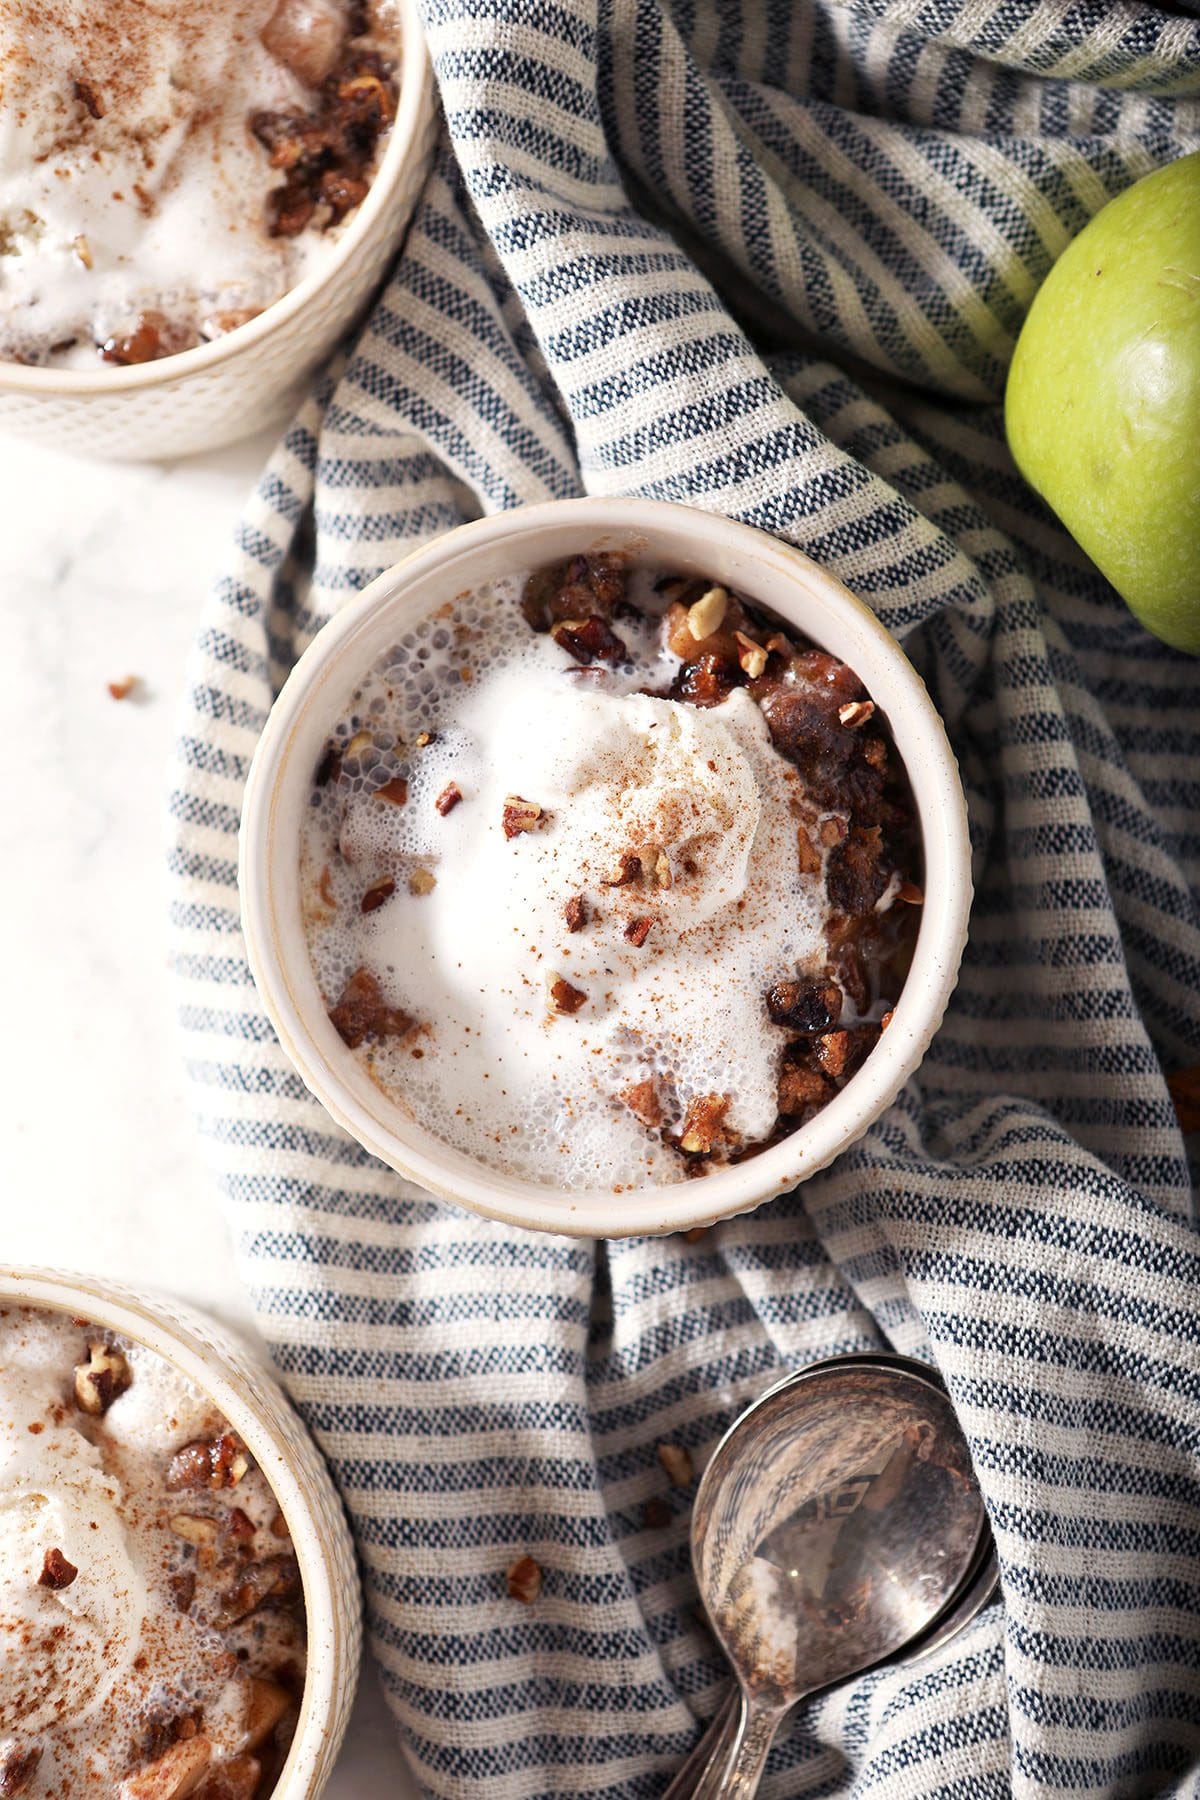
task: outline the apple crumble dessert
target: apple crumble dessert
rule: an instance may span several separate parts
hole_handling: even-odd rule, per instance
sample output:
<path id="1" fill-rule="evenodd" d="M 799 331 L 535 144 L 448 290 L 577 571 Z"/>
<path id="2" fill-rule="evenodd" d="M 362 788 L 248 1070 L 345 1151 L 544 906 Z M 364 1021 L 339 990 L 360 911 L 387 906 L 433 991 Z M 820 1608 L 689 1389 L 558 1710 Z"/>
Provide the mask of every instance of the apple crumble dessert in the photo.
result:
<path id="1" fill-rule="evenodd" d="M 851 669 L 719 585 L 602 556 L 583 556 L 458 597 L 391 646 L 350 699 L 315 769 L 299 857 L 309 955 L 334 1028 L 380 1089 L 444 1141 L 497 1169 L 552 1186 L 625 1188 L 683 1180 L 758 1151 L 809 1120 L 856 1073 L 886 1027 L 909 966 L 923 902 L 920 839 L 912 795 L 882 712 Z"/>
<path id="2" fill-rule="evenodd" d="M 389 0 L 220 0 L 202 9 L 181 0 L 19 0 L 0 10 L 0 358 L 74 368 L 142 363 L 190 348 L 251 319 L 323 264 L 341 223 L 366 196 L 394 109 L 397 26 Z"/>
<path id="3" fill-rule="evenodd" d="M 273 1790 L 295 1726 L 305 1673 L 304 1613 L 299 1572 L 287 1527 L 265 1476 L 209 1398 L 159 1355 L 86 1322 L 47 1309 L 0 1308 L 0 1796 L 76 1800 L 93 1795 L 109 1800 L 264 1800 Z"/>

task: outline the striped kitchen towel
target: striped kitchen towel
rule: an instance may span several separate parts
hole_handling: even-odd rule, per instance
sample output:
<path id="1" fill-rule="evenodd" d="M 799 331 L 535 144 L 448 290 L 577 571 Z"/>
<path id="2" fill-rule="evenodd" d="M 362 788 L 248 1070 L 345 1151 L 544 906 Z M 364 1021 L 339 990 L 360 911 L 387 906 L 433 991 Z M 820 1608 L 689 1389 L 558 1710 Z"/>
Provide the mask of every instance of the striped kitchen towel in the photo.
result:
<path id="1" fill-rule="evenodd" d="M 688 1492 L 666 1488 L 655 1447 L 668 1438 L 703 1458 L 738 1409 L 785 1369 L 831 1353 L 887 1344 L 937 1363 L 966 1430 L 1000 1550 L 1004 1599 L 930 1662 L 870 1676 L 800 1711 L 773 1755 L 766 1795 L 934 1799 L 1200 1794 L 1200 1247 L 1190 1219 L 1190 1174 L 1163 1073 L 1200 1060 L 1200 665 L 1147 637 L 1013 471 L 999 413 L 1006 366 L 1027 304 L 1064 244 L 1107 199 L 1151 168 L 1200 145 L 1200 21 L 1196 8 L 1099 0 L 423 0 L 447 130 L 406 247 L 357 344 L 288 430 L 259 487 L 197 639 L 172 789 L 174 966 L 193 1092 L 260 1320 L 292 1394 L 338 1473 L 362 1555 L 373 1644 L 409 1759 L 430 1794 L 506 1800 L 657 1795 L 721 1697 L 725 1669 L 696 1615 L 687 1548 Z M 360 1152 L 309 1097 L 276 1044 L 248 975 L 238 923 L 235 835 L 246 768 L 274 691 L 323 619 L 417 541 L 478 513 L 580 491 L 647 493 L 737 515 L 795 543 L 846 581 L 906 644 L 947 720 L 969 792 L 978 892 L 961 984 L 924 1068 L 865 1139 L 802 1190 L 703 1238 L 591 1243 L 522 1234 L 435 1203 Z M 546 1572 L 534 1607 L 506 1598 L 505 1565 L 527 1550 Z M 646 1524 L 649 1498 L 665 1498 L 672 1522 Z"/>

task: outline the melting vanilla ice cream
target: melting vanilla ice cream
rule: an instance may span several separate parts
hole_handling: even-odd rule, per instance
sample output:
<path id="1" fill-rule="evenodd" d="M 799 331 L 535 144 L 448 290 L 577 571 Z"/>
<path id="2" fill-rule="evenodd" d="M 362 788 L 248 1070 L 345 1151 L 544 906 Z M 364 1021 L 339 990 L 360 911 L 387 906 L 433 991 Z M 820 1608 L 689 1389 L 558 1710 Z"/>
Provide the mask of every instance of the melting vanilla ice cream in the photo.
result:
<path id="1" fill-rule="evenodd" d="M 320 231 L 271 237 L 265 226 L 266 195 L 281 179 L 248 126 L 255 112 L 306 114 L 323 71 L 345 33 L 350 8 L 333 0 L 95 0 L 19 0 L 0 8 L 0 356 L 86 367 L 97 366 L 97 346 L 133 333 L 139 313 L 161 312 L 184 344 L 215 334 L 275 301 L 330 252 Z"/>
<path id="2" fill-rule="evenodd" d="M 34 1327 L 20 1337 L 0 1335 L 0 1732 L 39 1732 L 63 1719 L 85 1720 L 120 1688 L 137 1652 L 147 1605 L 146 1585 L 136 1566 L 118 1509 L 120 1485 L 102 1470 L 99 1450 L 77 1430 L 68 1415 L 58 1424 L 46 1413 L 56 1355 L 47 1355 L 55 1326 L 43 1330 Z M 54 1551 L 75 1571 L 68 1584 L 57 1587 L 45 1561 Z"/>
<path id="3" fill-rule="evenodd" d="M 726 1125 L 746 1143 L 766 1138 L 776 1122 L 779 1039 L 764 1023 L 764 987 L 820 957 L 827 911 L 823 880 L 798 868 L 794 809 L 800 777 L 773 749 L 761 711 L 743 688 L 708 710 L 638 690 L 669 684 L 674 665 L 650 631 L 620 620 L 632 659 L 620 668 L 583 669 L 550 636 L 532 634 L 513 601 L 513 585 L 500 583 L 405 637 L 357 695 L 341 743 L 349 748 L 336 785 L 315 791 L 302 854 L 313 965 L 331 1007 L 356 968 L 376 975 L 388 1003 L 420 1022 L 409 1037 L 377 1037 L 360 1049 L 378 1083 L 447 1141 L 489 1163 L 545 1184 L 621 1186 L 686 1178 L 678 1153 L 640 1119 L 626 1096 L 652 1081 L 677 1123 L 695 1096 L 727 1095 Z M 396 757 L 405 770 L 403 804 L 381 798 L 378 785 Z M 391 892 L 364 910 L 364 896 L 392 882 Z"/>

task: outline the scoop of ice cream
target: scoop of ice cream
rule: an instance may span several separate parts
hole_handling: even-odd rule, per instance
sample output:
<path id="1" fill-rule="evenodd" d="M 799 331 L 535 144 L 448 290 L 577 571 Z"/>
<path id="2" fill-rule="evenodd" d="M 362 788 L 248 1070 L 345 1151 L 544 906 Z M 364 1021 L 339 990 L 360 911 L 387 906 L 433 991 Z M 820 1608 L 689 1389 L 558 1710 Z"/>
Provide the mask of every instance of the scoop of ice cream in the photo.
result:
<path id="1" fill-rule="evenodd" d="M 277 296 L 308 248 L 268 237 L 263 227 L 264 197 L 274 182 L 265 154 L 245 126 L 250 113 L 304 107 L 305 89 L 262 41 L 275 0 L 224 0 L 217 8 L 172 0 L 151 7 L 114 0 L 48 0 L 47 5 L 0 8 L 0 349 L 33 352 L 83 331 L 82 361 L 95 361 L 92 339 L 128 331 L 139 308 L 173 307 L 199 295 L 215 312 L 262 307 Z"/>
<path id="2" fill-rule="evenodd" d="M 0 1731 L 42 1731 L 59 1720 L 87 1718 L 121 1684 L 137 1652 L 148 1602 L 144 1583 L 137 1573 L 118 1511 L 119 1487 L 101 1470 L 98 1450 L 70 1425 L 29 1433 L 32 1410 L 16 1369 L 0 1369 L 0 1410 L 7 1426 L 0 1436 Z"/>

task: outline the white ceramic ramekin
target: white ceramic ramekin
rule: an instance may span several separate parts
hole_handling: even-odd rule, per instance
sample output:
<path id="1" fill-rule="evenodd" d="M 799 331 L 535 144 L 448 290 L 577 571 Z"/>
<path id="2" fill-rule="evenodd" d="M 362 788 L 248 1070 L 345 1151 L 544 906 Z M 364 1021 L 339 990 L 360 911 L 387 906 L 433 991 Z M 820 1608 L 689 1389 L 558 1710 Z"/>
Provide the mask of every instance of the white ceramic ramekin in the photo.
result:
<path id="1" fill-rule="evenodd" d="M 380 280 L 405 231 L 431 163 L 438 114 L 432 72 L 414 0 L 398 0 L 400 47 L 397 111 L 370 191 L 338 240 L 325 264 L 245 325 L 207 344 L 148 364 L 81 371 L 0 363 L 0 429 L 68 450 L 109 460 L 167 458 L 213 449 L 255 431 L 282 424 L 298 404 L 312 374 L 352 324 Z"/>
<path id="2" fill-rule="evenodd" d="M 0 1305 L 25 1304 L 77 1315 L 153 1349 L 207 1392 L 250 1450 L 269 1481 L 290 1528 L 304 1591 L 308 1640 L 307 1677 L 295 1736 L 274 1793 L 280 1800 L 317 1800 L 332 1771 L 355 1698 L 361 1651 L 361 1593 L 348 1526 L 329 1472 L 296 1414 L 266 1367 L 213 1321 L 165 1297 L 143 1295 L 106 1279 L 52 1269 L 0 1267 Z"/>
<path id="3" fill-rule="evenodd" d="M 964 795 L 944 727 L 919 677 L 885 627 L 841 583 L 793 548 L 740 523 L 687 507 L 632 498 L 590 498 L 532 505 L 463 526 L 427 545 L 372 583 L 322 630 L 295 667 L 273 709 L 252 763 L 243 813 L 240 856 L 242 916 L 249 961 L 263 1001 L 286 1052 L 308 1086 L 338 1121 L 373 1154 L 431 1191 L 486 1215 L 528 1228 L 607 1237 L 685 1229 L 749 1210 L 812 1175 L 855 1140 L 894 1099 L 925 1053 L 954 986 L 966 934 L 971 895 L 970 852 Z M 758 602 L 851 666 L 886 714 L 912 783 L 924 838 L 925 900 L 913 965 L 892 1021 L 863 1067 L 814 1119 L 763 1153 L 697 1180 L 615 1194 L 601 1189 L 567 1192 L 505 1176 L 448 1147 L 386 1100 L 345 1046 L 326 1014 L 305 946 L 298 876 L 298 831 L 323 745 L 356 683 L 404 629 L 465 588 L 581 552 L 615 550 L 638 562 L 711 578 Z M 486 897 L 481 897 L 480 931 L 487 931 Z"/>

